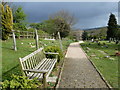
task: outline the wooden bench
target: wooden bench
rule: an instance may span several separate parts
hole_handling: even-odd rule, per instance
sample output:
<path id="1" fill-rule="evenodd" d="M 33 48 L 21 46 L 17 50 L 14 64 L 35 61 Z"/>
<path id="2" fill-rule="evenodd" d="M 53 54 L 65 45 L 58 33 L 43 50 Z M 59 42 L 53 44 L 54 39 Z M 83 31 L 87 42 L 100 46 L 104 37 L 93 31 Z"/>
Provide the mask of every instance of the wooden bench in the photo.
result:
<path id="1" fill-rule="evenodd" d="M 23 70 L 25 75 L 28 77 L 30 78 L 28 79 L 32 79 L 36 77 L 37 78 L 40 80 L 43 80 L 43 84 L 45 88 L 47 85 L 47 80 L 49 76 L 57 61 L 58 55 L 58 53 L 50 53 L 52 52 L 45 53 L 43 50 L 43 48 L 41 48 L 28 55 L 23 58 L 19 58 L 21 64 L 22 70 Z M 57 56 L 53 59 L 47 58 L 46 59 L 45 54 L 53 54 Z"/>

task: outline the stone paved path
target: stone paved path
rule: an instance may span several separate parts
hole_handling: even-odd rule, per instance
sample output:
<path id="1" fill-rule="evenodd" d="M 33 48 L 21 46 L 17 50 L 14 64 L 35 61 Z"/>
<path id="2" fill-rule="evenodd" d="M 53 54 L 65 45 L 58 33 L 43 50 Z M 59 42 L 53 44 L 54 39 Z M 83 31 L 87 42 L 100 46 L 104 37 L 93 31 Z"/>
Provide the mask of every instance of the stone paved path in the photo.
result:
<path id="1" fill-rule="evenodd" d="M 79 46 L 79 43 L 72 43 L 68 48 L 66 60 L 65 61 L 63 70 L 61 78 L 59 85 L 59 88 L 107 88 L 106 84 L 104 82 L 100 77 L 98 73 L 87 58 L 82 50 Z"/>

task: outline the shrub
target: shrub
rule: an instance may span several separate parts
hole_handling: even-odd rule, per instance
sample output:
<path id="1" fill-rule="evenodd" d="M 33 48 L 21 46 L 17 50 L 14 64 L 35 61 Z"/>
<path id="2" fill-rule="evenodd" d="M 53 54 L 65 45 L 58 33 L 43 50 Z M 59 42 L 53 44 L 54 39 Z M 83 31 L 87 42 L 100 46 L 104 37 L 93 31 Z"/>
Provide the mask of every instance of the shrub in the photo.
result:
<path id="1" fill-rule="evenodd" d="M 15 34 L 16 38 L 19 38 L 20 37 L 20 33 L 18 32 L 16 33 Z"/>
<path id="2" fill-rule="evenodd" d="M 11 77 L 12 77 L 12 80 L 8 81 L 10 80 L 6 80 L 2 83 L 2 87 L 4 90 L 4 88 L 8 89 L 13 88 L 17 89 L 24 88 L 36 88 L 40 86 L 41 85 L 43 85 L 35 78 L 31 80 L 27 78 L 29 77 L 22 76 L 18 76 L 13 74 Z"/>
<path id="3" fill-rule="evenodd" d="M 43 50 L 46 52 L 52 52 L 59 53 L 58 58 L 58 62 L 62 59 L 63 55 L 61 49 L 57 46 L 48 46 Z M 49 58 L 55 58 L 57 56 L 55 55 L 47 54 L 46 57 Z"/>
<path id="4" fill-rule="evenodd" d="M 10 34 L 6 34 L 6 33 L 2 31 L 2 40 L 7 40 L 9 35 Z"/>

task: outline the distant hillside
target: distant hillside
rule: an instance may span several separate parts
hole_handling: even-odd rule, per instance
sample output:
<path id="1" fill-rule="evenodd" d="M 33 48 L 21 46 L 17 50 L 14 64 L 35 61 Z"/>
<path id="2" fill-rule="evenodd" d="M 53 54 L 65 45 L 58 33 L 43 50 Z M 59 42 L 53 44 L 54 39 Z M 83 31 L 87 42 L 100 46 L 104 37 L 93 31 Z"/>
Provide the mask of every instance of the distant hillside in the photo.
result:
<path id="1" fill-rule="evenodd" d="M 107 28 L 107 26 L 103 27 L 99 27 L 95 28 L 83 29 L 84 30 L 92 30 L 104 28 Z"/>
<path id="2" fill-rule="evenodd" d="M 88 35 L 95 35 L 102 36 L 106 36 L 107 28 L 108 27 L 97 27 L 99 28 L 95 28 L 84 30 L 88 32 Z"/>
<path id="3" fill-rule="evenodd" d="M 82 36 L 83 30 L 71 30 L 70 34 L 75 38 L 77 39 L 75 40 L 81 40 L 82 38 Z"/>

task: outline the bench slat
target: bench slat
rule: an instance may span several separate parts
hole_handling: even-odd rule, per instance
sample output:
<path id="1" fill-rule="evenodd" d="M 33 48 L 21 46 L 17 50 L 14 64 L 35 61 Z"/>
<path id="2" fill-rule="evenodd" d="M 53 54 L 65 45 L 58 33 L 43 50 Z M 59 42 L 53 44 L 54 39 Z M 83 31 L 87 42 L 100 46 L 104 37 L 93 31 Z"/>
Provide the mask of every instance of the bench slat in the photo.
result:
<path id="1" fill-rule="evenodd" d="M 45 70 L 49 70 L 49 68 L 53 62 L 53 59 L 51 59 L 46 67 L 44 67 Z"/>
<path id="2" fill-rule="evenodd" d="M 37 70 L 41 70 L 41 69 L 45 70 L 49 70 L 48 75 L 47 73 L 47 78 L 51 72 L 53 68 L 55 63 L 56 63 L 56 59 L 52 60 L 54 59 L 47 59 L 46 61 L 48 62 L 43 61 L 46 62 L 42 64 L 42 66 Z M 37 77 L 42 78 L 42 74 L 40 73 L 33 73 L 30 75 L 30 79 L 31 78 Z M 50 63 L 50 61 L 51 61 L 51 62 Z M 47 68 L 46 69 L 46 67 L 47 67 Z M 52 68 L 52 69 L 51 70 L 51 68 Z"/>
<path id="3" fill-rule="evenodd" d="M 28 55 L 21 59 L 22 63 L 23 62 L 29 58 L 42 51 L 44 49 L 42 48 L 39 49 Z"/>
<path id="4" fill-rule="evenodd" d="M 45 67 L 44 66 L 43 70 L 49 70 L 49 72 L 47 74 L 46 79 L 48 77 L 52 70 L 54 66 L 52 65 L 54 65 L 56 60 L 50 59 L 47 65 L 46 64 L 47 68 Z M 42 78 L 42 75 L 41 74 L 37 74 L 36 77 L 40 78 L 38 79 Z M 51 62 L 50 63 L 50 61 L 51 61 Z M 40 69 L 41 69 L 41 68 L 40 67 Z M 51 70 L 51 68 L 52 68 L 52 69 Z M 34 77 L 34 76 L 33 75 L 33 77 Z"/>
<path id="5" fill-rule="evenodd" d="M 42 70 L 44 64 L 45 64 L 49 61 L 45 59 L 44 60 L 44 61 L 38 65 L 35 69 Z M 36 76 L 40 74 L 37 73 L 35 73 L 27 75 L 31 78 Z"/>
<path id="6" fill-rule="evenodd" d="M 47 63 L 51 60 L 46 58 L 42 65 L 40 66 L 39 66 L 38 70 L 44 70 L 46 69 L 42 69 L 49 64 Z M 36 77 L 34 76 L 39 77 L 40 73 L 38 74 L 34 74 L 33 77 Z M 41 76 L 40 78 L 42 78 Z M 45 63 L 44 64 L 44 62 L 45 62 Z"/>
<path id="7" fill-rule="evenodd" d="M 51 59 L 47 59 L 46 57 L 46 61 L 48 61 L 39 68 L 40 69 L 46 70 L 45 69 L 46 66 L 47 68 L 47 64 L 48 66 Z"/>
<path id="8" fill-rule="evenodd" d="M 41 70 L 31 69 L 24 69 L 24 71 L 32 72 L 39 73 L 47 73 L 49 71 L 45 70 Z"/>
<path id="9" fill-rule="evenodd" d="M 57 61 L 55 58 L 55 61 L 52 66 L 52 67 L 48 69 L 50 69 L 47 75 L 45 76 L 48 77 L 49 76 L 54 66 Z"/>

